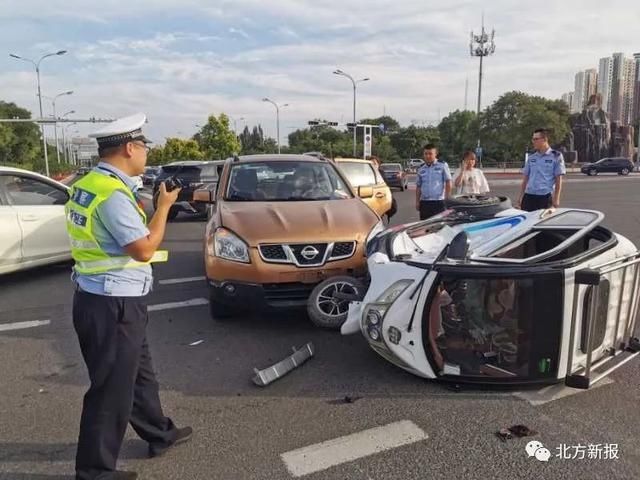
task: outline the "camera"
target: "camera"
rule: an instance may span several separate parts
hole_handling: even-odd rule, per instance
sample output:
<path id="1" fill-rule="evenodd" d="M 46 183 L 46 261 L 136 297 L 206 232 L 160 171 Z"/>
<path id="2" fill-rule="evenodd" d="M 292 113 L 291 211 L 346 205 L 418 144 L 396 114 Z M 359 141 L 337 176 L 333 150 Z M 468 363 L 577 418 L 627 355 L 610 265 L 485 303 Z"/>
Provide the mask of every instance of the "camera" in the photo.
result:
<path id="1" fill-rule="evenodd" d="M 182 189 L 185 185 L 183 181 L 175 176 L 173 176 L 164 181 L 167 192 L 170 192 L 178 188 Z"/>

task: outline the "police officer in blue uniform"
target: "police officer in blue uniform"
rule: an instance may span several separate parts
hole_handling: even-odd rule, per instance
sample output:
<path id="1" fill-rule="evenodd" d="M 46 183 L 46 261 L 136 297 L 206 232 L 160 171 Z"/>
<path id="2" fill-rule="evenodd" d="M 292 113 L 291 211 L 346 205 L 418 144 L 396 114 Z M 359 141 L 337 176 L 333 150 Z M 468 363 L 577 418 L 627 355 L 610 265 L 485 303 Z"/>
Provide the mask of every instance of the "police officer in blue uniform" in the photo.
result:
<path id="1" fill-rule="evenodd" d="M 445 198 L 450 196 L 452 185 L 452 178 L 448 165 L 444 162 L 440 162 L 437 158 L 437 148 L 432 144 L 426 144 L 423 149 L 423 153 L 424 165 L 418 169 L 416 183 L 416 208 L 419 212 L 421 221 L 440 213 L 445 210 Z"/>
<path id="2" fill-rule="evenodd" d="M 142 439 L 148 442 L 149 457 L 161 455 L 169 448 L 188 440 L 192 434 L 191 427 L 177 428 L 171 419 L 164 415 L 146 336 L 146 327 L 148 320 L 146 296 L 152 288 L 152 271 L 150 262 L 161 258 L 158 248 L 164 236 L 169 209 L 177 199 L 179 189 L 168 192 L 164 184 L 160 186 L 156 212 L 147 226 L 145 213 L 136 203 L 134 177 L 143 173 L 148 150 L 148 142 L 141 129 L 146 120 L 145 114 L 137 114 L 113 122 L 90 136 L 96 138 L 101 160 L 98 166 L 72 186 L 71 199 L 67 205 L 67 225 L 75 262 L 72 277 L 76 287 L 73 302 L 73 321 L 91 384 L 84 397 L 76 459 L 76 479 L 137 479 L 137 473 L 116 470 L 116 464 L 128 422 Z"/>
<path id="3" fill-rule="evenodd" d="M 552 207 L 557 208 L 560 204 L 563 177 L 566 173 L 563 155 L 559 152 L 550 148 L 548 132 L 544 129 L 538 129 L 533 132 L 532 141 L 535 149 L 534 153 L 530 155 L 522 171 L 523 175 L 519 203 L 521 209 L 527 211 L 533 211 Z"/>

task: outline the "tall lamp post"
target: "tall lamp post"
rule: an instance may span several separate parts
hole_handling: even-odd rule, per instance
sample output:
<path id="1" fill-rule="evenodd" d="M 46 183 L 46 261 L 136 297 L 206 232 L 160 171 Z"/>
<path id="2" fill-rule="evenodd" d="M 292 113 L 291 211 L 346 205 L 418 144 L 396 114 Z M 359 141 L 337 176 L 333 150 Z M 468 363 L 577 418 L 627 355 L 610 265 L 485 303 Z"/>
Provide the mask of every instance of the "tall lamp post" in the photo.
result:
<path id="1" fill-rule="evenodd" d="M 339 69 L 337 69 L 332 73 L 334 74 L 348 78 L 352 82 L 353 88 L 353 123 L 356 124 L 356 84 L 362 82 L 371 80 L 368 77 L 356 80 L 350 75 Z M 356 132 L 357 128 L 354 126 L 353 139 L 353 156 L 355 159 L 356 153 Z"/>
<path id="2" fill-rule="evenodd" d="M 53 118 L 55 119 L 54 126 L 55 138 L 57 158 L 57 162 L 60 163 L 59 143 L 58 138 L 57 120 L 56 107 L 56 102 L 59 97 L 73 94 L 73 91 L 67 91 L 59 94 L 52 98 L 51 97 L 43 96 L 43 98 L 46 98 L 52 101 Z"/>
<path id="3" fill-rule="evenodd" d="M 232 120 L 234 125 L 234 132 L 237 138 L 238 134 L 237 133 L 237 125 L 236 121 L 239 120 L 245 120 L 244 116 L 237 119 L 234 117 L 229 116 Z"/>
<path id="4" fill-rule="evenodd" d="M 63 152 L 65 163 L 68 163 L 67 147 L 66 142 L 65 129 L 65 125 L 62 125 L 62 142 Z M 71 110 L 62 115 L 61 118 L 65 118 L 68 115 L 77 113 L 74 111 L 76 110 Z M 76 123 L 72 123 L 73 126 Z"/>
<path id="5" fill-rule="evenodd" d="M 53 56 L 57 56 L 66 54 L 67 50 L 61 50 L 56 52 L 47 54 L 43 56 L 36 62 L 33 60 L 13 54 L 9 54 L 10 57 L 28 62 L 34 65 L 37 76 L 37 83 L 39 103 L 40 119 L 43 119 L 42 99 L 40 81 L 40 63 L 46 58 Z M 49 176 L 49 169 L 47 149 L 44 126 L 45 125 L 41 124 L 41 131 L 43 139 L 43 145 L 46 175 Z"/>
<path id="6" fill-rule="evenodd" d="M 476 56 L 480 58 L 479 67 L 478 99 L 477 102 L 477 111 L 478 123 L 481 108 L 481 94 L 482 84 L 483 58 L 492 54 L 495 52 L 495 45 L 494 40 L 495 30 L 492 29 L 490 36 L 485 30 L 484 25 L 484 15 L 483 13 L 481 32 L 479 35 L 474 35 L 473 31 L 471 31 L 470 38 L 470 43 L 469 47 L 471 56 Z M 480 166 L 482 164 L 482 160 L 479 130 L 478 132 L 477 154 L 479 153 Z M 480 122 L 478 124 L 478 129 L 480 129 Z"/>
<path id="7" fill-rule="evenodd" d="M 65 149 L 65 159 L 68 164 L 71 159 L 71 154 L 70 150 L 71 146 L 70 146 L 69 142 L 66 142 L 66 129 L 72 126 L 77 125 L 77 123 L 73 122 L 62 127 L 63 133 L 64 143 L 66 144 Z M 76 163 L 70 162 L 74 165 Z"/>
<path id="8" fill-rule="evenodd" d="M 284 104 L 279 106 L 277 103 L 270 99 L 265 97 L 261 101 L 268 102 L 274 105 L 276 109 L 276 113 L 277 135 L 277 140 L 278 154 L 282 153 L 281 152 L 280 143 L 279 122 L 279 108 L 288 106 L 290 104 Z"/>

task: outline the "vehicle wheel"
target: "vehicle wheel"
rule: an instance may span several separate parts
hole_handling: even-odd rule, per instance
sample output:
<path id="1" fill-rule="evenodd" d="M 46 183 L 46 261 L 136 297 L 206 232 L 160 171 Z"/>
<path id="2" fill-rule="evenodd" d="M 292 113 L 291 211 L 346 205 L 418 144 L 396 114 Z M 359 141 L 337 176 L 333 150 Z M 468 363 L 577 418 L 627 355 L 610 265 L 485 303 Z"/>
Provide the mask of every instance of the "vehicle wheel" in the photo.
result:
<path id="1" fill-rule="evenodd" d="M 627 168 L 623 168 L 620 172 L 621 175 L 625 175 L 625 176 L 629 174 L 629 169 Z"/>
<path id="2" fill-rule="evenodd" d="M 364 298 L 365 288 L 359 280 L 353 277 L 347 276 L 337 276 L 325 280 L 317 285 L 312 292 L 307 303 L 307 312 L 312 322 L 318 327 L 330 329 L 339 329 L 346 320 L 348 312 L 349 303 L 354 300 L 359 300 Z"/>
<path id="3" fill-rule="evenodd" d="M 494 215 L 498 212 L 512 208 L 511 200 L 507 197 L 503 196 L 483 195 L 459 195 L 445 200 L 446 208 L 452 209 L 458 211 L 471 213 L 479 215 Z"/>
<path id="4" fill-rule="evenodd" d="M 209 307 L 210 315 L 213 320 L 218 322 L 227 320 L 234 316 L 235 312 L 232 307 L 217 301 L 213 298 L 213 295 L 209 294 Z"/>
<path id="5" fill-rule="evenodd" d="M 599 172 L 595 169 L 590 169 L 588 173 L 591 176 L 596 176 L 598 173 Z"/>

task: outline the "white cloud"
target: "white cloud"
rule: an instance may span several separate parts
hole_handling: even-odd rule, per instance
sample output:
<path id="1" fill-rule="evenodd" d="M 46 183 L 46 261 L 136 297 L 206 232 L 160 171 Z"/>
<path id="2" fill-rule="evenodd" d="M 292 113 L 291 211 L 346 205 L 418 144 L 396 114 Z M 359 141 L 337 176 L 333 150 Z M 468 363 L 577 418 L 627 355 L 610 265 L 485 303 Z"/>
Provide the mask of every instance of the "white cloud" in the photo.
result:
<path id="1" fill-rule="evenodd" d="M 0 31 L 0 44 L 21 42 L 35 52 L 61 48 L 70 50 L 63 64 L 51 61 L 43 71 L 44 94 L 73 89 L 74 95 L 63 102 L 83 115 L 120 116 L 139 109 L 148 112 L 150 132 L 155 139 L 190 131 L 209 114 L 224 111 L 251 124 L 261 122 L 268 134 L 275 135 L 273 107 L 260 101 L 264 95 L 291 106 L 282 111 L 281 132 L 286 135 L 285 125 L 303 125 L 311 118 L 321 117 L 338 121 L 351 119 L 352 90 L 349 81 L 331 74 L 338 67 L 358 77 L 370 77 L 371 81 L 358 85 L 358 116 L 378 116 L 385 111 L 405 123 L 437 120 L 449 111 L 463 107 L 465 80 L 469 83 L 468 108 L 474 108 L 477 85 L 477 60 L 468 55 L 469 30 L 479 30 L 479 13 L 484 7 L 487 26 L 496 28 L 496 54 L 486 59 L 482 104 L 486 106 L 504 92 L 515 89 L 554 98 L 572 89 L 574 72 L 597 65 L 598 59 L 615 51 L 640 51 L 637 29 L 640 5 L 633 0 L 610 0 L 605 4 L 591 0 L 520 2 L 497 0 L 487 5 L 475 0 L 453 0 L 445 6 L 440 2 L 419 0 L 390 3 L 388 1 L 288 0 L 267 3 L 262 0 L 218 0 L 213 6 L 206 0 L 141 0 L 126 3 L 121 0 L 102 0 L 99 10 L 89 11 L 84 1 L 9 0 L 0 17 L 12 25 L 44 19 L 42 35 L 34 40 L 30 29 L 23 39 Z M 34 75 L 16 62 L 0 58 L 0 85 L 3 99 L 15 101 L 35 111 Z M 76 34 L 79 18 L 96 24 L 95 35 Z M 121 21 L 133 19 L 145 28 L 145 34 L 117 28 Z M 59 37 L 64 29 L 70 35 Z M 185 18 L 193 19 L 193 28 Z"/>

